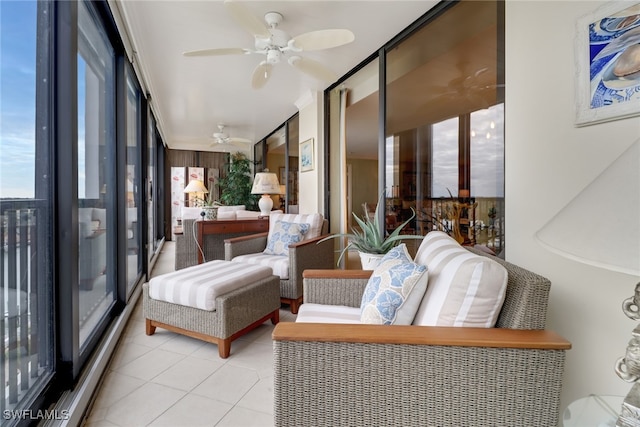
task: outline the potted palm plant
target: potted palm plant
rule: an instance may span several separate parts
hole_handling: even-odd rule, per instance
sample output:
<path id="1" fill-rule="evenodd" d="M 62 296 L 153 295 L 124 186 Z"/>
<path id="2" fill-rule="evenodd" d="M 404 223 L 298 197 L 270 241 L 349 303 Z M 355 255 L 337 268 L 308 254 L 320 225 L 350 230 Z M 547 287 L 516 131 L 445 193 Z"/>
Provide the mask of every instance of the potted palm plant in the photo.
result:
<path id="1" fill-rule="evenodd" d="M 349 243 L 341 252 L 337 263 L 339 265 L 346 252 L 352 248 L 358 250 L 363 270 L 374 270 L 382 257 L 394 247 L 398 245 L 402 240 L 415 239 L 423 239 L 424 236 L 412 235 L 400 235 L 402 230 L 415 216 L 415 211 L 412 207 L 412 216 L 397 227 L 387 236 L 386 231 L 377 221 L 379 208 L 383 203 L 384 194 L 382 194 L 379 200 L 373 217 L 368 216 L 366 203 L 363 219 L 352 213 L 360 229 L 353 227 L 350 233 L 335 234 L 322 239 L 321 242 L 332 238 L 348 238 Z"/>
<path id="2" fill-rule="evenodd" d="M 217 184 L 221 190 L 220 201 L 225 205 L 231 206 L 236 205 L 245 205 L 246 209 L 251 210 L 257 210 L 257 205 L 258 195 L 251 194 L 252 184 L 251 167 L 251 163 L 247 156 L 241 152 L 230 155 L 230 161 L 227 165 L 226 174 L 219 179 Z"/>

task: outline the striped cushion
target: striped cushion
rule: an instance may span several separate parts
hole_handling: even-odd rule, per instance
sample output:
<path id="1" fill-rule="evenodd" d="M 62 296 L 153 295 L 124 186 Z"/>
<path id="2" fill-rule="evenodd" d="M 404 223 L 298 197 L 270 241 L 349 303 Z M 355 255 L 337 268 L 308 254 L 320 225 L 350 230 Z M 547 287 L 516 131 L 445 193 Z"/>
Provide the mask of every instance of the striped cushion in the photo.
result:
<path id="1" fill-rule="evenodd" d="M 323 221 L 323 217 L 320 213 L 310 214 L 274 214 L 272 213 L 269 218 L 269 231 L 268 240 L 271 239 L 272 232 L 275 228 L 276 221 L 281 221 L 295 223 L 305 223 L 310 225 L 308 232 L 303 237 L 302 241 L 312 239 L 320 236 L 322 229 Z"/>
<path id="2" fill-rule="evenodd" d="M 241 255 L 233 258 L 232 262 L 243 263 L 268 267 L 271 269 L 273 275 L 279 276 L 280 278 L 285 280 L 289 278 L 289 256 L 268 255 L 260 253 Z"/>
<path id="3" fill-rule="evenodd" d="M 496 321 L 503 303 L 507 284 L 507 270 L 498 263 L 486 257 L 471 253 L 458 244 L 455 240 L 443 232 L 433 231 L 427 234 L 420 246 L 415 258 L 415 262 L 427 266 L 429 270 L 429 279 L 427 291 L 414 320 L 414 325 L 439 326 L 494 327 Z"/>
<path id="4" fill-rule="evenodd" d="M 256 265 L 248 266 L 226 261 L 215 260 L 151 278 L 149 282 L 149 296 L 154 299 L 209 311 L 215 311 L 215 301 L 217 297 L 272 275 L 271 269 Z"/>
<path id="5" fill-rule="evenodd" d="M 300 306 L 296 321 L 302 323 L 331 323 L 354 324 L 360 323 L 360 308 L 355 307 L 315 304 L 311 303 L 305 303 Z"/>

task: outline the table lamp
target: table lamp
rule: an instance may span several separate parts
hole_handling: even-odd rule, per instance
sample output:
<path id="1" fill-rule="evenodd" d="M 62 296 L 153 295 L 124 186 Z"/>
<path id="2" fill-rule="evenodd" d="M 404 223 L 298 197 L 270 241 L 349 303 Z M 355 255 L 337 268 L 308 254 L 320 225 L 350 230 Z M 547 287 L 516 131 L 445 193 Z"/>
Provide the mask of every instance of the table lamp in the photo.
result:
<path id="1" fill-rule="evenodd" d="M 640 276 L 640 140 L 637 140 L 541 229 L 537 232 L 536 237 L 540 243 L 548 249 L 567 258 L 590 265 L 635 276 Z M 634 383 L 623 404 L 616 426 L 640 426 L 640 325 L 634 329 L 625 356 L 617 361 L 616 372 L 623 380 Z M 640 320 L 640 282 L 634 289 L 634 296 L 623 302 L 623 313 L 633 320 Z"/>
<path id="2" fill-rule="evenodd" d="M 195 200 L 204 200 L 203 195 L 208 193 L 208 191 L 201 180 L 192 179 L 187 186 L 183 190 L 184 193 L 191 194 L 195 193 L 196 195 Z"/>
<path id="3" fill-rule="evenodd" d="M 262 216 L 268 216 L 273 206 L 273 201 L 270 196 L 270 194 L 280 194 L 280 188 L 277 176 L 275 173 L 269 172 L 266 168 L 264 172 L 256 173 L 253 184 L 252 190 L 252 194 L 261 194 L 262 196 L 259 201 L 258 204 Z"/>

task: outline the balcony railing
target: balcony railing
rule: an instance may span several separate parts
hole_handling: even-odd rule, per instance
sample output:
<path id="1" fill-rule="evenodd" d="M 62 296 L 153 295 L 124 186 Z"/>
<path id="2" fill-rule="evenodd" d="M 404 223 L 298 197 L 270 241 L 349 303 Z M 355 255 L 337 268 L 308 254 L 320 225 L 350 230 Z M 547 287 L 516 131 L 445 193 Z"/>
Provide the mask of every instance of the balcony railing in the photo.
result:
<path id="1" fill-rule="evenodd" d="M 49 334 L 46 327 L 50 322 L 50 285 L 48 228 L 49 218 L 46 200 L 29 200 L 1 200 L 0 205 L 0 216 L 1 220 L 0 235 L 1 248 L 0 265 L 0 305 L 3 311 L 0 321 L 0 337 L 3 343 L 3 350 L 0 354 L 0 411 L 16 409 L 49 365 L 51 349 L 48 338 Z"/>
<path id="2" fill-rule="evenodd" d="M 412 207 L 416 212 L 416 217 L 402 233 L 408 233 L 412 231 L 416 234 L 424 235 L 430 231 L 435 230 L 443 231 L 457 239 L 461 244 L 468 245 L 482 244 L 486 246 L 498 254 L 504 249 L 504 219 L 505 207 L 504 198 L 479 197 L 466 199 L 454 198 L 432 198 L 422 200 L 422 207 L 414 202 L 403 202 L 396 199 L 387 199 L 387 218 L 392 217 L 392 224 L 399 224 L 410 217 Z"/>

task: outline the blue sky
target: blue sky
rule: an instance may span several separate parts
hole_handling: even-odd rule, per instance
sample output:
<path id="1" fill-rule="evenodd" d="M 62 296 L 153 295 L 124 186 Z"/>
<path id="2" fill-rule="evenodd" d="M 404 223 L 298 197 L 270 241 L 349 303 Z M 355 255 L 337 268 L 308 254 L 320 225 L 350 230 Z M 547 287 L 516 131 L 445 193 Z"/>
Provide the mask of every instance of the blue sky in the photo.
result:
<path id="1" fill-rule="evenodd" d="M 34 197 L 35 117 L 35 99 L 36 29 L 37 3 L 33 1 L 11 1 L 1 0 L 0 5 L 0 198 L 27 197 Z"/>

